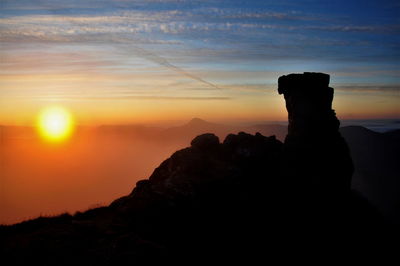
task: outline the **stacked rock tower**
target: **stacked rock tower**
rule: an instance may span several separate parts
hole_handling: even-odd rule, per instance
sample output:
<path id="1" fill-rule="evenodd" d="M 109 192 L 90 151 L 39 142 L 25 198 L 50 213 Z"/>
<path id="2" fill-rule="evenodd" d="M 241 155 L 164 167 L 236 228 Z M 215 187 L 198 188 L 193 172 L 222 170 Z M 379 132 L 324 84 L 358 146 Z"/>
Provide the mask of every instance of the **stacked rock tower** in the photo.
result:
<path id="1" fill-rule="evenodd" d="M 353 173 L 353 164 L 347 144 L 339 132 L 340 123 L 332 107 L 334 89 L 329 86 L 330 76 L 323 73 L 312 73 L 306 72 L 302 74 L 292 74 L 281 76 L 278 80 L 278 93 L 284 95 L 289 121 L 288 134 L 285 140 L 283 158 L 283 168 L 284 176 L 300 186 L 298 188 L 312 195 L 317 192 L 330 197 L 334 195 L 347 194 L 350 190 L 351 177 Z"/>

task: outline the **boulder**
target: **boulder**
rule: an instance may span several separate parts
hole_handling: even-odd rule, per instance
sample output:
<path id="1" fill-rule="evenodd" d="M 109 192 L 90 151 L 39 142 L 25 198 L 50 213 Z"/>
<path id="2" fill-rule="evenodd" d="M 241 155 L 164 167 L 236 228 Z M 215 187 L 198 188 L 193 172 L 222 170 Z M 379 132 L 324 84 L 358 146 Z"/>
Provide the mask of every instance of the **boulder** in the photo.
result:
<path id="1" fill-rule="evenodd" d="M 196 149 L 203 150 L 213 149 L 217 147 L 218 147 L 219 143 L 220 143 L 219 138 L 215 135 L 211 133 L 205 133 L 194 138 L 191 142 L 191 146 Z"/>

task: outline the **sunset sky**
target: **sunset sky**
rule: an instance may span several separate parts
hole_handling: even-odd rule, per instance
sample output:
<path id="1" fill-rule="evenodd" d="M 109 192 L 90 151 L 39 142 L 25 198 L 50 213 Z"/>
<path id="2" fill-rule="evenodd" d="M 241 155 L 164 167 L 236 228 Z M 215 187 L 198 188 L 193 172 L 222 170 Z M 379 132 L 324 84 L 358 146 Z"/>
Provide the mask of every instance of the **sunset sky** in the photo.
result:
<path id="1" fill-rule="evenodd" d="M 207 1 L 163 0 L 136 1 L 120 0 L 78 0 L 66 1 L 34 0 L 1 0 L 0 5 L 0 125 L 32 125 L 41 109 L 49 105 L 59 104 L 71 111 L 79 124 L 90 125 L 188 120 L 194 116 L 213 121 L 244 121 L 285 120 L 284 100 L 276 91 L 278 76 L 289 73 L 309 71 L 324 72 L 331 75 L 331 86 L 336 89 L 334 107 L 342 119 L 371 118 L 400 118 L 400 4 L 398 0 L 380 1 L 316 1 L 312 0 L 254 1 L 222 0 Z"/>

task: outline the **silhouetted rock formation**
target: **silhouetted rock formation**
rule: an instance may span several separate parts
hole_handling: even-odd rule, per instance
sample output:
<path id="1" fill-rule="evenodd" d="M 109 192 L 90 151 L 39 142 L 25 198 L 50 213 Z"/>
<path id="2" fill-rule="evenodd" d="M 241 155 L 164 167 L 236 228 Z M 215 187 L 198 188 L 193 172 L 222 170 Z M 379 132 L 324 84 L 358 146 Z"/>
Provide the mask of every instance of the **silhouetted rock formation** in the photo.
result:
<path id="1" fill-rule="evenodd" d="M 329 76 L 324 74 L 306 73 L 284 76 L 279 79 L 279 92 L 285 95 L 290 120 L 289 133 L 284 144 L 273 136 L 265 137 L 258 133 L 254 135 L 243 133 L 228 135 L 222 144 L 214 134 L 203 134 L 192 140 L 190 147 L 178 151 L 156 168 L 149 179 L 138 181 L 131 194 L 116 200 L 109 206 L 71 215 L 66 215 L 55 218 L 42 218 L 7 227 L 0 227 L 0 247 L 2 260 L 15 264 L 36 263 L 52 265 L 115 265 L 160 262 L 182 262 L 192 264 L 217 258 L 228 262 L 243 259 L 261 262 L 273 260 L 297 251 L 304 251 L 306 256 L 312 256 L 321 251 L 328 252 L 338 245 L 345 250 L 365 241 L 366 246 L 377 236 L 372 228 L 381 225 L 380 217 L 366 201 L 350 191 L 350 180 L 353 170 L 348 148 L 338 132 L 339 123 L 331 106 L 334 90 L 328 87 Z"/>
<path id="2" fill-rule="evenodd" d="M 282 76 L 278 79 L 278 90 L 279 94 L 284 94 L 289 120 L 288 135 L 291 137 L 298 136 L 310 138 L 314 136 L 336 134 L 340 124 L 332 107 L 333 96 L 334 92 L 333 88 L 329 87 L 329 75 L 322 73 L 312 73 L 306 72 L 303 74 L 293 74 Z"/>
<path id="3" fill-rule="evenodd" d="M 334 90 L 329 86 L 329 75 L 321 73 L 306 73 L 302 74 L 292 74 L 280 77 L 278 81 L 278 92 L 284 95 L 289 119 L 288 134 L 285 140 L 284 161 L 284 168 L 286 176 L 290 178 L 294 182 L 299 181 L 301 189 L 305 189 L 308 193 L 313 193 L 313 191 L 324 191 L 323 193 L 329 197 L 333 195 L 344 194 L 349 193 L 351 182 L 351 177 L 354 171 L 352 161 L 349 150 L 345 141 L 341 136 L 339 132 L 339 122 L 332 107 L 332 103 Z"/>

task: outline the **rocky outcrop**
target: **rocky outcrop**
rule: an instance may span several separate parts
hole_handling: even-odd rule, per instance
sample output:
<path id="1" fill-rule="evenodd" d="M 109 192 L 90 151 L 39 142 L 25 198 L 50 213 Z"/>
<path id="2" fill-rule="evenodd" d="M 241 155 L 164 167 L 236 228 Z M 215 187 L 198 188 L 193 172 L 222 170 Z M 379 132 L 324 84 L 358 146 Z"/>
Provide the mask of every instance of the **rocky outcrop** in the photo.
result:
<path id="1" fill-rule="evenodd" d="M 306 72 L 302 74 L 292 74 L 281 76 L 278 80 L 278 90 L 279 94 L 283 94 L 285 99 L 289 122 L 288 133 L 289 137 L 304 137 L 312 138 L 322 136 L 337 134 L 340 124 L 332 108 L 332 104 L 334 92 L 333 88 L 329 87 L 330 76 L 323 73 L 312 73 Z"/>
<path id="2" fill-rule="evenodd" d="M 350 152 L 344 139 L 339 132 L 340 123 L 332 107 L 332 103 L 334 91 L 329 85 L 329 75 L 322 73 L 307 73 L 301 74 L 293 74 L 282 76 L 278 79 L 278 93 L 284 95 L 289 119 L 288 133 L 285 142 L 283 156 L 283 174 L 293 182 L 297 182 L 300 188 L 309 194 L 321 190 L 329 198 L 347 194 L 350 190 L 351 178 L 354 171 Z"/>
<path id="3" fill-rule="evenodd" d="M 260 134 L 252 135 L 242 132 L 237 135 L 231 134 L 227 136 L 223 143 L 219 143 L 219 138 L 212 134 L 203 134 L 192 140 L 191 147 L 176 152 L 159 166 L 148 179 L 139 181 L 130 195 L 114 201 L 110 206 L 121 213 L 129 213 L 157 205 L 167 208 L 171 206 L 178 206 L 203 197 L 214 204 L 218 203 L 217 198 L 221 199 L 225 197 L 224 201 L 231 197 L 230 202 L 234 202 L 239 195 L 246 197 L 253 197 L 256 193 L 244 196 L 250 187 L 254 192 L 258 189 L 263 190 L 267 187 L 267 182 L 273 182 L 279 172 L 279 158 L 282 148 L 282 143 L 274 137 L 265 137 Z"/>

